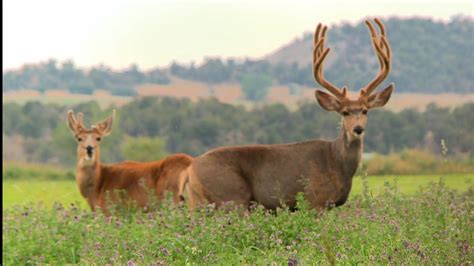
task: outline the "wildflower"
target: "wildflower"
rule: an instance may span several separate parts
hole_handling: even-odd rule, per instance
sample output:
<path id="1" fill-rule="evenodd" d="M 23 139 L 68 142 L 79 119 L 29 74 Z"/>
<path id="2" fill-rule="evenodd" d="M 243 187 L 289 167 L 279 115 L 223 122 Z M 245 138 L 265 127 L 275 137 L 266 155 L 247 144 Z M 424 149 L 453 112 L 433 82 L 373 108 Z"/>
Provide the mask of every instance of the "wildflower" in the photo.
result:
<path id="1" fill-rule="evenodd" d="M 165 256 L 169 256 L 170 254 L 168 250 L 164 247 L 163 248 L 162 246 L 161 251 Z"/>
<path id="2" fill-rule="evenodd" d="M 298 262 L 297 260 L 293 258 L 289 258 L 288 261 L 288 266 L 295 266 L 299 263 Z"/>

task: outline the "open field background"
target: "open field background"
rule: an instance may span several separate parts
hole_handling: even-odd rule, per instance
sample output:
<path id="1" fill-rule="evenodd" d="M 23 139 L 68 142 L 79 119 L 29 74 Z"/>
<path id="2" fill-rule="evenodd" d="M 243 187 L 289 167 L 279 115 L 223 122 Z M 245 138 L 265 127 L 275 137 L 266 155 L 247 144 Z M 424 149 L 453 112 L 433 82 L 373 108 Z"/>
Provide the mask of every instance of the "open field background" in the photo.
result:
<path id="1" fill-rule="evenodd" d="M 46 207 L 50 207 L 56 202 L 66 205 L 73 203 L 78 203 L 82 207 L 88 209 L 88 205 L 78 191 L 77 186 L 74 180 L 5 180 L 2 188 L 3 196 L 3 207 L 6 208 L 14 206 L 18 204 L 22 205 L 42 202 Z M 470 184 L 474 184 L 474 173 L 470 174 L 425 175 L 391 176 L 371 176 L 367 178 L 367 184 L 370 191 L 373 195 L 377 195 L 383 192 L 385 183 L 390 182 L 397 182 L 401 194 L 408 195 L 413 195 L 421 188 L 432 182 L 437 182 L 442 179 L 446 186 L 459 192 L 464 192 L 468 189 Z M 353 187 L 351 191 L 351 197 L 361 194 L 363 185 L 362 177 L 358 176 L 354 178 Z"/>
<path id="2" fill-rule="evenodd" d="M 22 170 L 18 176 L 9 171 L 8 179 L 3 179 L 2 195 L 3 207 L 8 208 L 18 204 L 22 205 L 27 204 L 36 204 L 41 202 L 45 207 L 49 208 L 56 202 L 66 205 L 73 203 L 78 203 L 83 208 L 88 209 L 87 204 L 78 191 L 74 178 L 73 168 L 67 170 L 43 165 L 39 165 L 17 164 L 12 167 L 17 168 L 21 166 Z M 465 192 L 470 186 L 474 184 L 474 173 L 468 173 L 464 174 L 415 175 L 397 175 L 375 176 L 368 176 L 366 180 L 369 191 L 373 195 L 378 195 L 384 192 L 384 185 L 388 182 L 396 182 L 401 194 L 406 195 L 414 195 L 420 188 L 425 187 L 432 182 L 437 182 L 441 180 L 445 183 L 447 187 L 459 192 Z M 363 177 L 356 175 L 351 192 L 351 198 L 361 194 L 363 189 Z M 6 166 L 3 171 L 4 177 L 7 170 L 12 168 Z"/>

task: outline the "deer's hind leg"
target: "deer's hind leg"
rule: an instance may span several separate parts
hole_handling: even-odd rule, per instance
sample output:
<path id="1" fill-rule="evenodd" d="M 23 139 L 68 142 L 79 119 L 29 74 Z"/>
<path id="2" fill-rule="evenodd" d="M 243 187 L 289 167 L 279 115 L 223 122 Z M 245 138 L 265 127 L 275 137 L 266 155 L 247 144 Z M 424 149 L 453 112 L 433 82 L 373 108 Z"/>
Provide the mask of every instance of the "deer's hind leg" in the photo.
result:
<path id="1" fill-rule="evenodd" d="M 192 208 L 207 202 L 216 204 L 216 207 L 221 207 L 227 203 L 232 202 L 237 205 L 248 207 L 251 199 L 251 190 L 243 177 L 237 173 L 230 171 L 218 171 L 220 170 L 196 172 L 194 169 L 190 168 L 189 172 L 188 191 L 190 198 L 190 208 Z"/>

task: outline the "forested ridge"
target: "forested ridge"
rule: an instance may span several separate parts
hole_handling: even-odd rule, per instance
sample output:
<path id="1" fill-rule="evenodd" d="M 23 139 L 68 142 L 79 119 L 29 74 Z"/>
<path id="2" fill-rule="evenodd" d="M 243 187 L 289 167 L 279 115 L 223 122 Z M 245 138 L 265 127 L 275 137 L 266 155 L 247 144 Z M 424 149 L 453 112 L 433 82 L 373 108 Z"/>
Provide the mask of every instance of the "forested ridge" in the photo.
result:
<path id="1" fill-rule="evenodd" d="M 226 83 L 243 83 L 249 75 L 260 76 L 271 80 L 274 85 L 300 85 L 314 87 L 311 65 L 312 33 L 306 33 L 303 37 L 260 60 L 247 59 L 243 60 L 215 58 L 206 58 L 202 64 L 180 64 L 173 62 L 167 67 L 159 67 L 144 71 L 134 64 L 124 70 L 115 70 L 102 64 L 89 69 L 78 68 L 72 61 L 60 62 L 53 60 L 32 65 L 26 65 L 19 69 L 3 72 L 3 91 L 30 89 L 42 91 L 49 89 L 64 89 L 72 92 L 89 94 L 98 89 L 105 89 L 116 95 L 136 95 L 135 86 L 147 83 L 164 84 L 169 83 L 172 76 L 213 84 Z M 384 20 L 393 52 L 392 70 L 386 82 L 395 82 L 398 92 L 438 93 L 443 92 L 452 92 L 463 93 L 474 92 L 474 18 L 458 16 L 445 23 L 424 18 L 412 18 L 408 19 L 392 18 Z M 325 66 L 327 79 L 339 86 L 348 85 L 350 89 L 357 90 L 365 85 L 374 77 L 378 70 L 377 60 L 371 45 L 368 31 L 362 20 L 357 25 L 343 24 L 329 25 L 327 46 L 332 48 Z"/>

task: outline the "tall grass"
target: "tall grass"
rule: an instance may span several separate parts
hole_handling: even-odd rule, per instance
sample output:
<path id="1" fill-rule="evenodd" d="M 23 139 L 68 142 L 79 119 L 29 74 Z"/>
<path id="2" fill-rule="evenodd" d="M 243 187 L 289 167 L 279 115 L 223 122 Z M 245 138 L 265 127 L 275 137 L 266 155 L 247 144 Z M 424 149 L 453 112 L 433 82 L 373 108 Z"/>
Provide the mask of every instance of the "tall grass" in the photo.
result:
<path id="1" fill-rule="evenodd" d="M 473 244 L 474 190 L 472 184 L 465 193 L 458 193 L 447 188 L 442 181 L 422 188 L 413 196 L 401 195 L 395 183 L 385 183 L 383 193 L 374 196 L 364 187 L 363 192 L 349 201 L 346 205 L 319 214 L 308 208 L 308 204 L 299 195 L 298 204 L 299 210 L 295 212 L 280 208 L 275 212 L 267 212 L 260 206 L 253 206 L 250 215 L 230 206 L 226 211 L 206 207 L 190 215 L 185 205 L 175 207 L 169 202 L 165 202 L 148 212 L 130 212 L 118 209 L 109 217 L 83 210 L 75 204 L 64 206 L 57 204 L 50 208 L 39 205 L 21 205 L 3 210 L 3 264 L 9 265 L 45 263 L 52 264 L 76 263 L 85 264 L 133 263 L 176 264 L 259 264 L 350 264 L 474 264 Z"/>
<path id="2" fill-rule="evenodd" d="M 377 154 L 372 158 L 363 163 L 363 167 L 359 169 L 360 174 L 366 172 L 370 175 L 385 175 L 389 174 L 402 175 L 433 174 L 466 173 L 474 173 L 474 160 L 470 160 L 465 158 L 451 158 L 447 159 L 440 156 L 437 156 L 429 152 L 413 149 L 406 149 L 399 153 L 395 153 L 387 155 L 381 155 Z"/>

